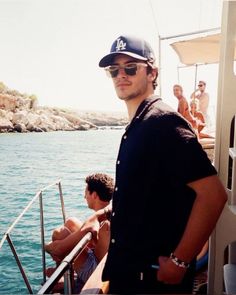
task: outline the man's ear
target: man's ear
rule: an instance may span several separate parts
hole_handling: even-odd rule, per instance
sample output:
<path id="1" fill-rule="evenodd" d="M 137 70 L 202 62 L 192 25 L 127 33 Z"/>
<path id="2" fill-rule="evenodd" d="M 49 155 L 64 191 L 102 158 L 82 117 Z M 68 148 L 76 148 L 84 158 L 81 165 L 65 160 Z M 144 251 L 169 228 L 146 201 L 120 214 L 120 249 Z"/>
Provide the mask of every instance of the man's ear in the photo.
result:
<path id="1" fill-rule="evenodd" d="M 154 68 L 152 71 L 153 80 L 155 80 L 158 76 L 158 68 Z"/>
<path id="2" fill-rule="evenodd" d="M 156 68 L 152 69 L 152 70 L 148 75 L 150 76 L 151 80 L 151 81 L 155 81 L 158 76 L 158 70 L 159 69 Z"/>
<path id="3" fill-rule="evenodd" d="M 99 197 L 96 191 L 93 191 L 92 196 L 94 200 L 98 198 L 99 198 Z"/>

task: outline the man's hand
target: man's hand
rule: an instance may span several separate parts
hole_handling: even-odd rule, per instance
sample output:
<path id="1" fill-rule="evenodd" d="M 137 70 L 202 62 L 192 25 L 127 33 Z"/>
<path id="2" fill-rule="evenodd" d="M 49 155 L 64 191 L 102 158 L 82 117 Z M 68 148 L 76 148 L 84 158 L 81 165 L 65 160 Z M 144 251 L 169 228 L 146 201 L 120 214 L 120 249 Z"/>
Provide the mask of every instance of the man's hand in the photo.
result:
<path id="1" fill-rule="evenodd" d="M 93 243 L 96 244 L 98 240 L 98 235 L 100 227 L 100 224 L 98 218 L 96 214 L 94 214 L 85 221 L 80 230 L 83 237 L 86 233 L 91 232 L 93 237 L 92 240 Z"/>
<path id="2" fill-rule="evenodd" d="M 183 268 L 176 265 L 173 262 L 169 257 L 160 256 L 159 259 L 159 269 L 157 272 L 157 280 L 164 283 L 169 284 L 180 284 L 186 272 L 186 268 Z"/>

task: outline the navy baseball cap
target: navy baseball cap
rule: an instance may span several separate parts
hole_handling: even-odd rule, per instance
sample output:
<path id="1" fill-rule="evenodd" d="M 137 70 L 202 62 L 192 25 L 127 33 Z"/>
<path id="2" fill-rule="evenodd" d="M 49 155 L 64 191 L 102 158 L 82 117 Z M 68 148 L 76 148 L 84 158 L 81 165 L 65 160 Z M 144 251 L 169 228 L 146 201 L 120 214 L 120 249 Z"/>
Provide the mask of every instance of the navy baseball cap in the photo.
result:
<path id="1" fill-rule="evenodd" d="M 145 40 L 134 37 L 124 36 L 119 36 L 113 43 L 109 54 L 105 55 L 100 61 L 99 63 L 99 67 L 106 67 L 112 64 L 115 56 L 118 54 L 122 54 L 127 55 L 140 60 L 147 61 L 151 66 L 154 65 L 155 61 L 155 56 L 153 51 L 151 47 Z"/>

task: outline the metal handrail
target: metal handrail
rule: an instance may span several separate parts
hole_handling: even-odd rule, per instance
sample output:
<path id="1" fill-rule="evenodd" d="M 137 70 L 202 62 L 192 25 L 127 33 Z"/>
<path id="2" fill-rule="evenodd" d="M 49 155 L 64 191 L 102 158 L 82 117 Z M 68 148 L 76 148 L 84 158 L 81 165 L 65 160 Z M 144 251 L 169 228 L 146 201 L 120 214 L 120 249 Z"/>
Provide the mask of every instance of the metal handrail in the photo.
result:
<path id="1" fill-rule="evenodd" d="M 7 240 L 16 261 L 27 288 L 30 294 L 34 293 L 33 292 L 21 262 L 12 241 L 10 237 L 10 233 L 14 228 L 16 224 L 20 221 L 23 216 L 30 208 L 34 202 L 38 199 L 39 199 L 40 211 L 40 216 L 41 236 L 41 244 L 43 272 L 43 281 L 46 282 L 46 273 L 45 275 L 46 266 L 45 251 L 44 246 L 45 242 L 44 237 L 44 221 L 43 206 L 43 202 L 42 193 L 50 188 L 55 185 L 58 185 L 60 197 L 62 214 L 63 215 L 63 219 L 64 223 L 66 219 L 65 209 L 62 191 L 61 185 L 61 181 L 60 179 L 38 191 L 28 204 L 15 220 L 4 234 L 0 242 L 0 250 L 3 245 L 5 241 L 6 240 Z"/>
<path id="2" fill-rule="evenodd" d="M 39 196 L 40 194 L 51 187 L 55 185 L 57 185 L 61 184 L 61 180 L 59 179 L 53 183 L 43 188 L 42 190 L 38 191 L 31 201 L 28 204 L 20 214 L 15 220 L 5 233 L 3 236 L 2 240 L 0 242 L 0 250 L 2 246 L 7 237 L 8 234 L 12 231 L 15 226 L 19 221 L 22 217 L 28 210 Z M 63 207 L 62 211 L 66 212 L 65 211 L 64 207 Z M 63 216 L 65 216 L 65 213 L 63 213 Z M 65 219 L 64 220 L 65 222 Z"/>
<path id="3" fill-rule="evenodd" d="M 58 267 L 52 275 L 46 282 L 38 292 L 37 294 L 48 294 L 52 289 L 56 283 L 64 274 L 67 271 L 74 260 L 82 251 L 92 238 L 92 233 L 88 232 L 79 242 L 73 249 L 62 261 Z"/>

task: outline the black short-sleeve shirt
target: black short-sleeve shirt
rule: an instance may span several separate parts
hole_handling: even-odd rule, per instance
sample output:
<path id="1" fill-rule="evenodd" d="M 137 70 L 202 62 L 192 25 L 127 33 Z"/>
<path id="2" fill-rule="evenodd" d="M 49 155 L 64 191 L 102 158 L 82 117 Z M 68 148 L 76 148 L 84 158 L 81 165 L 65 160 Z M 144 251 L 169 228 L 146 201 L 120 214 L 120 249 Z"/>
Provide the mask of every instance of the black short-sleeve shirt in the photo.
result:
<path id="1" fill-rule="evenodd" d="M 186 225 L 195 197 L 195 192 L 186 184 L 217 173 L 198 141 L 194 132 L 186 120 L 157 98 L 149 98 L 142 102 L 137 111 L 135 116 L 122 137 L 116 165 L 116 181 L 113 199 L 113 210 L 111 220 L 111 237 L 108 255 L 103 274 L 103 280 L 123 278 L 128 273 L 140 271 L 157 262 L 159 255 L 169 256 L 179 243 Z"/>

